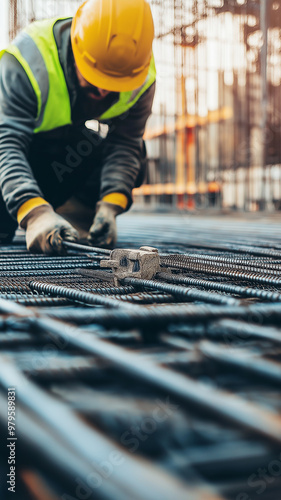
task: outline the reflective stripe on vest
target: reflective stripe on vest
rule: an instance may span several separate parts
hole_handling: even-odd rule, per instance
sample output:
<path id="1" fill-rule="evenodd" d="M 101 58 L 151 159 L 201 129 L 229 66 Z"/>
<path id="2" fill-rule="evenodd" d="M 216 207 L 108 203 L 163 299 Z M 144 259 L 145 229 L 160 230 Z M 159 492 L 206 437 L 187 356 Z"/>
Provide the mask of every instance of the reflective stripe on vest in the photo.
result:
<path id="1" fill-rule="evenodd" d="M 7 49 L 0 52 L 0 60 L 5 52 L 12 54 L 20 63 L 28 76 L 37 98 L 37 109 L 36 126 L 33 133 L 49 131 L 72 123 L 71 116 L 71 108 L 70 99 L 64 74 L 59 59 L 58 49 L 56 43 L 54 35 L 54 25 L 61 20 L 72 19 L 70 18 L 57 18 L 49 20 L 35 22 L 30 25 L 17 36 L 15 40 Z M 119 100 L 104 113 L 100 116 L 99 120 L 106 121 L 126 113 L 138 100 L 143 94 L 154 82 L 156 78 L 156 71 L 154 57 L 152 57 L 148 75 L 144 84 L 139 88 L 133 91 L 119 93 Z"/>
<path id="2" fill-rule="evenodd" d="M 101 115 L 99 119 L 105 121 L 121 115 L 127 112 L 138 100 L 151 85 L 155 82 L 156 78 L 156 70 L 154 56 L 152 56 L 149 69 L 149 72 L 145 82 L 141 87 L 133 91 L 125 92 L 120 93 L 118 102 L 114 104 L 111 108 Z"/>

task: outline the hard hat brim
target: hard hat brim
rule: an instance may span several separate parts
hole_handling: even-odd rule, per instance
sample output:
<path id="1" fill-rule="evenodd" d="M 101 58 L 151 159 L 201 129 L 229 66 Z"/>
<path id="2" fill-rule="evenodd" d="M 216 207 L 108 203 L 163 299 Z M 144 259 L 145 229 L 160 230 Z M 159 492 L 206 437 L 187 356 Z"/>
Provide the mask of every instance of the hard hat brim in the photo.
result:
<path id="1" fill-rule="evenodd" d="M 137 89 L 143 85 L 148 75 L 149 69 L 149 65 L 141 72 L 134 76 L 118 77 L 114 77 L 107 74 L 103 73 L 83 59 L 74 44 L 72 45 L 75 63 L 79 71 L 83 77 L 88 83 L 92 85 L 108 91 L 115 92 L 125 92 L 132 91 Z"/>

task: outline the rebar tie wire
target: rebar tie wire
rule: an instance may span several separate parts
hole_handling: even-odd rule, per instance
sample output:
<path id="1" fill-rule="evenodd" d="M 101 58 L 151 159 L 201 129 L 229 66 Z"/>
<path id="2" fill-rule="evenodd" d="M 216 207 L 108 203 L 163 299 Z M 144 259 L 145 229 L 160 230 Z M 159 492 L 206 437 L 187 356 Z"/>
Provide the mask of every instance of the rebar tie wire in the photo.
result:
<path id="1" fill-rule="evenodd" d="M 86 252 L 90 252 L 107 255 L 110 256 L 111 250 L 106 249 L 97 247 L 91 247 L 93 246 L 79 244 L 66 241 L 63 241 L 63 246 L 68 249 L 70 250 Z"/>

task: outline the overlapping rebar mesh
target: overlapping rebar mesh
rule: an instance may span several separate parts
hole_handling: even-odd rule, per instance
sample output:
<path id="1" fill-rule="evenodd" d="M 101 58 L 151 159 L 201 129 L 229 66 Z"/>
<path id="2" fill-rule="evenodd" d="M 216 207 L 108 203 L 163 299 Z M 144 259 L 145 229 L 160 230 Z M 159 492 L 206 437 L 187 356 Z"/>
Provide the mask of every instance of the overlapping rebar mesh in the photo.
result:
<path id="1" fill-rule="evenodd" d="M 92 248 L 82 249 L 69 244 L 66 256 L 50 257 L 27 254 L 20 239 L 14 247 L 1 247 L 0 324 L 0 427 L 2 439 L 6 436 L 5 386 L 15 386 L 17 393 L 17 434 L 19 443 L 17 459 L 18 487 L 24 500 L 48 498 L 76 498 L 78 485 L 99 498 L 120 499 L 209 499 L 236 499 L 242 494 L 251 496 L 254 491 L 249 480 L 257 470 L 266 470 L 269 478 L 265 500 L 276 500 L 281 484 L 277 472 L 281 436 L 279 391 L 281 379 L 280 235 L 277 223 L 251 224 L 238 220 L 143 217 L 124 217 L 119 220 L 119 246 L 137 248 L 145 243 L 159 247 L 162 269 L 151 281 L 128 277 L 117 287 L 109 270 L 100 268 L 100 260 L 109 257 Z M 5 455 L 1 453 L 1 467 L 5 470 Z M 108 462 L 108 457 L 115 458 L 115 463 Z"/>

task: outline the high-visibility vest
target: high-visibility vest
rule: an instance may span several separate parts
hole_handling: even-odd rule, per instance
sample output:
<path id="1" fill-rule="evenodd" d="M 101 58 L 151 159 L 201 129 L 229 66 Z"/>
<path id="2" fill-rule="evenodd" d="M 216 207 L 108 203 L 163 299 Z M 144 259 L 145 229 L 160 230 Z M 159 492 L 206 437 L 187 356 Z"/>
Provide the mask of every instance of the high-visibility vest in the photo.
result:
<path id="1" fill-rule="evenodd" d="M 4 53 L 12 54 L 20 63 L 28 76 L 37 98 L 37 110 L 36 125 L 33 133 L 45 132 L 67 125 L 72 124 L 70 98 L 65 78 L 62 67 L 60 63 L 58 51 L 54 35 L 54 25 L 61 20 L 72 19 L 70 18 L 55 18 L 49 20 L 34 22 L 21 32 L 7 49 L 0 51 L 0 60 Z M 101 121 L 106 121 L 126 113 L 138 100 L 143 94 L 154 82 L 156 78 L 156 72 L 154 58 L 152 55 L 148 76 L 144 84 L 139 88 L 133 91 L 125 92 L 120 92 L 118 101 L 114 104 L 104 113 L 97 119 Z"/>

